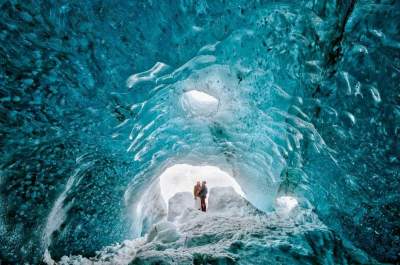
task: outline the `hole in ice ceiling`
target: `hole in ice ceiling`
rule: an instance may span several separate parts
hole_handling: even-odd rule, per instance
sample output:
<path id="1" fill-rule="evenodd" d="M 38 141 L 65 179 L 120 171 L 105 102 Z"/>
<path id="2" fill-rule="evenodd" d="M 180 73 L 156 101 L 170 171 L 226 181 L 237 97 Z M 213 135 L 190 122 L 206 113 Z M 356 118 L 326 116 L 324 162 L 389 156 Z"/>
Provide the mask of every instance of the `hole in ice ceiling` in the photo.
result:
<path id="1" fill-rule="evenodd" d="M 218 111 L 219 105 L 219 100 L 216 98 L 204 92 L 196 90 L 192 90 L 185 92 L 182 96 L 182 104 L 184 109 L 194 115 L 201 116 L 210 116 L 214 114 Z"/>

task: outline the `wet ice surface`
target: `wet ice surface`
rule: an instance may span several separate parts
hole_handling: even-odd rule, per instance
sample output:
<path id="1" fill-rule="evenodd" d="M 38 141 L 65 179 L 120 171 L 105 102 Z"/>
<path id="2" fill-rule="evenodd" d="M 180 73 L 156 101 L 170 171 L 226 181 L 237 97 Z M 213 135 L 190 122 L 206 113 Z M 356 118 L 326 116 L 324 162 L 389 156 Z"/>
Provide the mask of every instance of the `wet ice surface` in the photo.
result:
<path id="1" fill-rule="evenodd" d="M 173 216 L 168 212 L 169 221 L 164 220 L 154 225 L 148 234 L 144 237 L 108 247 L 98 252 L 95 258 L 89 259 L 77 256 L 71 257 L 63 257 L 58 264 L 195 264 L 228 264 L 232 263 L 241 264 L 364 264 L 378 264 L 361 251 L 354 248 L 345 247 L 340 239 L 322 223 L 310 209 L 293 208 L 289 210 L 280 208 L 285 206 L 279 205 L 276 212 L 264 213 L 258 210 L 231 188 L 219 188 L 210 189 L 209 209 L 207 213 L 195 210 L 191 204 L 187 205 L 193 199 L 191 193 L 179 193 L 170 199 L 170 206 L 169 211 L 173 211 Z"/>
<path id="2" fill-rule="evenodd" d="M 243 190 L 248 200 L 259 210 L 271 212 L 278 197 L 290 196 L 312 209 L 324 225 L 342 239 L 362 249 L 379 260 L 394 263 L 398 261 L 400 252 L 399 221 L 400 198 L 399 163 L 400 105 L 398 91 L 400 65 L 399 56 L 399 1 L 352 1 L 226 1 L 196 1 L 102 1 L 56 2 L 3 1 L 0 5 L 0 140 L 1 146 L 0 167 L 0 259 L 12 264 L 41 262 L 45 252 L 56 260 L 66 255 L 94 256 L 101 248 L 135 237 L 140 219 L 134 208 L 146 189 L 166 168 L 175 164 L 214 165 L 229 173 Z M 193 90 L 212 96 L 215 100 L 182 99 Z"/>

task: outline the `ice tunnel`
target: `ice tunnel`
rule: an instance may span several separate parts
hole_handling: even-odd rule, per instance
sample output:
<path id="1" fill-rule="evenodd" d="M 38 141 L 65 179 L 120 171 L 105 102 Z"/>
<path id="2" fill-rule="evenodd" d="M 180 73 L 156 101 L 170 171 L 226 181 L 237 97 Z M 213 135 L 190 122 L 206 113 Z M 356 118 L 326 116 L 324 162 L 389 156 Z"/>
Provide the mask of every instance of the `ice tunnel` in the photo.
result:
<path id="1" fill-rule="evenodd" d="M 204 0 L 36 1 L 0 0 L 0 147 L 0 264 L 400 264 L 400 2 L 395 0 L 231 0 Z M 193 188 L 197 180 L 207 180 L 206 212 L 196 209 Z"/>

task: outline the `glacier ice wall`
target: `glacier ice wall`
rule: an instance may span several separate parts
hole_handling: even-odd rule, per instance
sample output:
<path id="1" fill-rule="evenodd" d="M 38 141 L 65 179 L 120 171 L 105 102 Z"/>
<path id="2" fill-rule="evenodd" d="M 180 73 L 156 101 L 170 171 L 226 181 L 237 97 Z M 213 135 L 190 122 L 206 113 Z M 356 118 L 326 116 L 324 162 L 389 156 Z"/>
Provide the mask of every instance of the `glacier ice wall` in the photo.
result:
<path id="1" fill-rule="evenodd" d="M 381 261 L 394 262 L 400 258 L 400 194 L 399 173 L 400 75 L 399 2 L 386 0 L 258 1 L 67 1 L 26 1 L 6 0 L 0 6 L 0 103 L 1 133 L 0 217 L 1 259 L 11 263 L 22 261 L 39 262 L 47 248 L 55 259 L 67 254 L 93 255 L 100 248 L 131 237 L 135 216 L 131 209 L 145 187 L 167 167 L 177 163 L 216 165 L 233 175 L 255 206 L 264 211 L 271 210 L 276 194 L 291 194 L 308 201 L 325 224 L 346 239 Z M 188 112 L 182 102 L 182 95 L 192 90 L 202 91 L 218 99 L 218 111 L 206 116 Z"/>

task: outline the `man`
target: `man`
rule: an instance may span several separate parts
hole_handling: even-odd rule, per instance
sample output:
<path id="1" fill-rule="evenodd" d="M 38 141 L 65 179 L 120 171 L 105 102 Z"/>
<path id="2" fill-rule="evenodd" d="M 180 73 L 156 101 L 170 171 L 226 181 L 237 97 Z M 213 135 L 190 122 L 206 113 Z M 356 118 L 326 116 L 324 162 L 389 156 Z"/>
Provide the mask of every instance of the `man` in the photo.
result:
<path id="1" fill-rule="evenodd" d="M 205 201 L 207 196 L 208 190 L 207 191 L 206 181 L 203 181 L 202 184 L 200 192 L 199 196 L 200 195 L 201 206 L 201 210 L 204 212 L 206 212 L 206 203 Z"/>
<path id="2" fill-rule="evenodd" d="M 200 197 L 199 197 L 201 189 L 201 186 L 200 181 L 197 181 L 196 185 L 194 187 L 193 196 L 194 194 L 195 205 L 195 209 L 196 209 L 200 210 L 201 208 Z"/>

